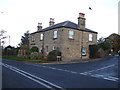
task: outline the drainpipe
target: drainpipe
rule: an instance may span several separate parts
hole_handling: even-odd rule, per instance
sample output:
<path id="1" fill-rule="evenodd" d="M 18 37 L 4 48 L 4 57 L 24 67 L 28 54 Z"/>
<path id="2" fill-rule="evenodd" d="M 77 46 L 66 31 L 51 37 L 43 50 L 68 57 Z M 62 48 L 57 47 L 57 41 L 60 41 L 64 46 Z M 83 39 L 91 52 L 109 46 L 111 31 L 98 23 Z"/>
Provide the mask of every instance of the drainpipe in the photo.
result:
<path id="1" fill-rule="evenodd" d="M 44 38 L 45 32 L 43 32 L 43 46 L 42 44 L 43 55 L 45 55 L 45 52 L 44 49 L 45 51 L 44 46 L 44 41 L 45 39 Z"/>
<path id="2" fill-rule="evenodd" d="M 82 37 L 81 48 L 81 60 L 82 58 L 82 54 L 83 42 L 83 30 L 82 32 Z"/>

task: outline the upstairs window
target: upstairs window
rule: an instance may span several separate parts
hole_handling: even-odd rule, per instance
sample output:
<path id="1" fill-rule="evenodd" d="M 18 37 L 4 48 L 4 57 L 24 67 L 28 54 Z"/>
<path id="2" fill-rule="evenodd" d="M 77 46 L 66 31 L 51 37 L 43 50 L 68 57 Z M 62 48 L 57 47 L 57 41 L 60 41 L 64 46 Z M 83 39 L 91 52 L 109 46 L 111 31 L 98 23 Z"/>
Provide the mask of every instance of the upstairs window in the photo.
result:
<path id="1" fill-rule="evenodd" d="M 89 34 L 89 41 L 93 41 L 93 35 L 91 34 Z"/>
<path id="2" fill-rule="evenodd" d="M 74 39 L 74 31 L 71 31 L 70 29 L 69 34 L 69 39 Z"/>
<path id="3" fill-rule="evenodd" d="M 53 34 L 54 34 L 53 38 L 55 39 L 58 38 L 58 31 L 54 31 Z"/>
<path id="4" fill-rule="evenodd" d="M 32 35 L 31 37 L 31 41 L 34 42 L 35 40 L 34 36 Z"/>
<path id="5" fill-rule="evenodd" d="M 43 33 L 40 33 L 40 40 L 43 40 Z"/>

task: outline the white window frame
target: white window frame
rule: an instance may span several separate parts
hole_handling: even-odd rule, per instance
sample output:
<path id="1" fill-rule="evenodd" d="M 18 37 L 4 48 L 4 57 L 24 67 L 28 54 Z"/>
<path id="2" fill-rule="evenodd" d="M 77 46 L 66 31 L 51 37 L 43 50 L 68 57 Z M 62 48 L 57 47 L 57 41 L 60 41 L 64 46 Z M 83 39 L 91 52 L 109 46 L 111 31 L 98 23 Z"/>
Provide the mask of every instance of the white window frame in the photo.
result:
<path id="1" fill-rule="evenodd" d="M 44 37 L 43 33 L 40 33 L 40 40 L 43 40 L 43 36 Z"/>
<path id="2" fill-rule="evenodd" d="M 53 46 L 53 50 L 57 49 L 55 48 L 57 47 Z"/>
<path id="3" fill-rule="evenodd" d="M 93 41 L 93 35 L 91 34 L 89 34 L 89 41 Z"/>
<path id="4" fill-rule="evenodd" d="M 74 32 L 75 31 L 71 30 L 69 32 L 69 39 L 74 39 Z"/>
<path id="5" fill-rule="evenodd" d="M 58 31 L 56 29 L 53 33 L 53 37 L 54 39 L 58 38 Z"/>
<path id="6" fill-rule="evenodd" d="M 82 48 L 82 56 L 86 56 L 86 48 Z"/>

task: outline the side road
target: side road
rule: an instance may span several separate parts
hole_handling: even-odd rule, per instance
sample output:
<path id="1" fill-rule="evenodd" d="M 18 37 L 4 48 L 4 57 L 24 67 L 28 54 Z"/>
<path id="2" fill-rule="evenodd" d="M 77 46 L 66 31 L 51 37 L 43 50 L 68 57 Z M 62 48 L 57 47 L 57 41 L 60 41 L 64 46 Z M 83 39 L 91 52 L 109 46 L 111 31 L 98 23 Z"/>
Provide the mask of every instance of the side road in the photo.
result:
<path id="1" fill-rule="evenodd" d="M 83 59 L 79 60 L 81 59 L 77 60 L 65 61 L 55 61 L 47 63 L 42 63 L 45 64 L 65 64 L 78 63 L 84 63 L 97 61 L 101 60 L 105 60 L 110 58 L 114 56 L 107 56 L 103 58 L 91 59 Z"/>

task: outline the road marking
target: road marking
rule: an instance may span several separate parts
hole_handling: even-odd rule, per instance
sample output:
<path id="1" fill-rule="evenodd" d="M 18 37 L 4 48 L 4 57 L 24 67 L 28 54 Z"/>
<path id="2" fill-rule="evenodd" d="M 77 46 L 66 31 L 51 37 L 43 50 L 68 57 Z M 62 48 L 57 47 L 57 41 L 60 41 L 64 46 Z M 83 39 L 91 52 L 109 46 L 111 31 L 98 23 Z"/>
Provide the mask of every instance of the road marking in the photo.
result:
<path id="1" fill-rule="evenodd" d="M 114 66 L 116 65 L 114 64 L 110 65 L 107 65 L 109 66 L 103 67 L 98 69 L 85 72 L 83 73 L 89 73 L 101 70 Z"/>
<path id="2" fill-rule="evenodd" d="M 55 88 L 59 88 L 59 89 L 65 90 L 64 88 L 60 87 L 61 86 L 56 85 L 44 79 L 40 78 L 36 76 L 26 72 L 20 69 L 16 68 L 7 64 L 2 64 L 3 66 L 11 70 L 14 71 L 46 87 L 46 88 L 49 88 L 53 90 L 54 88 L 53 87 L 55 87 Z M 41 80 L 42 82 L 40 82 Z M 47 83 L 46 85 L 45 83 Z M 48 86 L 47 84 L 49 84 Z M 52 88 L 51 86 L 53 86 Z M 37 79 L 38 79 L 38 80 Z M 44 82 L 44 83 L 43 83 Z"/>
<path id="3" fill-rule="evenodd" d="M 75 74 L 83 75 L 88 76 L 99 78 L 101 78 L 107 80 L 113 81 L 117 82 L 119 78 L 113 77 L 111 79 L 111 76 L 105 77 L 104 75 L 96 74 L 92 74 L 91 72 L 95 71 L 93 72 L 101 70 L 114 66 L 114 64 L 112 65 L 107 66 L 99 69 L 93 70 L 86 72 L 81 73 L 72 71 L 69 70 L 56 68 L 47 66 L 39 65 L 35 65 L 31 64 L 34 66 L 40 67 L 47 68 L 55 70 L 67 72 Z"/>

